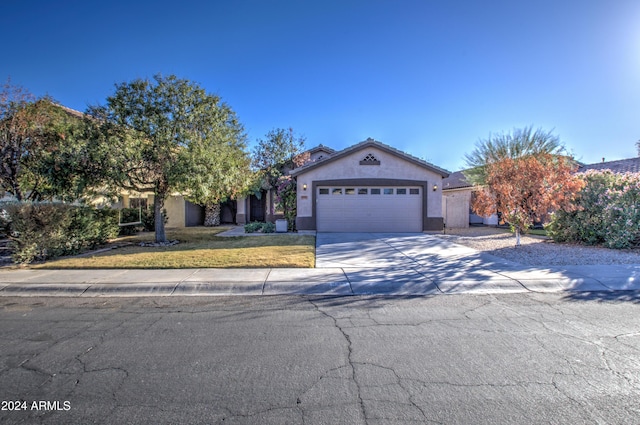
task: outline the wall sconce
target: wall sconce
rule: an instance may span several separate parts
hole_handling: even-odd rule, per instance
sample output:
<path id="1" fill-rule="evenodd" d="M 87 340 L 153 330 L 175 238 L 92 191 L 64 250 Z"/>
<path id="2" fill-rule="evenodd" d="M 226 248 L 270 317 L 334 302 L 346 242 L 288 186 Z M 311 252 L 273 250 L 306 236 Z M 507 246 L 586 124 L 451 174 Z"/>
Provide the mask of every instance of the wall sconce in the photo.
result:
<path id="1" fill-rule="evenodd" d="M 438 187 L 437 184 L 434 184 L 433 187 L 433 191 L 437 191 Z"/>
<path id="2" fill-rule="evenodd" d="M 305 182 L 303 185 L 303 190 L 306 191 L 307 189 L 307 185 Z"/>

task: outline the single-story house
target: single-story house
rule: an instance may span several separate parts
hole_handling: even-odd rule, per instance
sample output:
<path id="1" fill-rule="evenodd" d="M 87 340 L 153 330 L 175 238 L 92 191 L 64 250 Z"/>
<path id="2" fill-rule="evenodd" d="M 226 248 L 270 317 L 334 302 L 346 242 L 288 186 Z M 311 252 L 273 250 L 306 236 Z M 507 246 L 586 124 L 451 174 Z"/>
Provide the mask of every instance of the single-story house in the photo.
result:
<path id="1" fill-rule="evenodd" d="M 471 211 L 471 206 L 473 194 L 473 187 L 466 179 L 462 171 L 458 171 L 451 174 L 443 180 L 443 215 L 445 222 L 446 228 L 464 228 L 474 224 L 497 225 L 499 220 L 496 214 L 489 217 L 482 217 L 475 214 Z M 585 172 L 589 170 L 603 170 L 608 169 L 615 173 L 624 173 L 628 172 L 635 173 L 640 173 L 640 157 L 590 164 L 580 164 L 577 173 Z"/>
<path id="2" fill-rule="evenodd" d="M 315 230 L 323 232 L 415 232 L 443 230 L 442 203 L 442 180 L 449 175 L 448 171 L 375 140 L 369 139 L 338 152 L 326 153 L 289 173 L 297 179 L 297 210 L 296 227 L 300 230 Z"/>

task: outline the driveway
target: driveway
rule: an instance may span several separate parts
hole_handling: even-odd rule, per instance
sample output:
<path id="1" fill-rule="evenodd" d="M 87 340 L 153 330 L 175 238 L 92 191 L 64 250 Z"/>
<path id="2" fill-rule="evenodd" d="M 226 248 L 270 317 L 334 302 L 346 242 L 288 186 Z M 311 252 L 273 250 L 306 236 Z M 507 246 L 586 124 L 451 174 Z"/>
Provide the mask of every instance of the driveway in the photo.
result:
<path id="1" fill-rule="evenodd" d="M 595 279 L 565 270 L 529 267 L 438 238 L 437 236 L 419 233 L 318 233 L 316 241 L 316 268 L 342 268 L 355 293 L 387 293 L 413 295 L 443 293 L 511 293 L 533 291 L 557 291 L 564 290 L 593 291 L 610 290 Z"/>

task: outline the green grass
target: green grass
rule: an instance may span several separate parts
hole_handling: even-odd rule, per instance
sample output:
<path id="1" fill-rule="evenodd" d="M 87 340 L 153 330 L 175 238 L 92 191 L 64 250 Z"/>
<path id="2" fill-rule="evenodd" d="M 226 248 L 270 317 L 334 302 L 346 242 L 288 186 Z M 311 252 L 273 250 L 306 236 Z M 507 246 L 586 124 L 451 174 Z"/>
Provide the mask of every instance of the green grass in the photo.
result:
<path id="1" fill-rule="evenodd" d="M 547 233 L 545 229 L 537 229 L 529 228 L 526 233 L 524 231 L 522 234 L 532 235 L 543 236 L 547 236 Z M 506 229 L 504 230 L 511 233 L 515 233 L 515 231 L 510 229 Z"/>
<path id="2" fill-rule="evenodd" d="M 547 236 L 547 234 L 546 230 L 542 229 L 530 229 L 527 233 L 532 235 Z"/>
<path id="3" fill-rule="evenodd" d="M 220 237 L 215 235 L 228 228 L 218 228 L 196 227 L 197 228 L 167 229 L 167 239 L 172 240 L 177 239 L 181 243 L 168 247 L 150 247 L 128 246 L 82 257 L 62 258 L 31 267 L 35 268 L 56 269 L 97 269 L 132 268 L 136 269 L 153 268 L 240 268 L 301 267 L 306 268 L 315 266 L 315 237 L 307 235 L 275 235 L 240 237 Z M 117 239 L 110 245 L 120 245 L 124 243 L 138 243 L 142 241 L 154 241 L 154 233 L 143 233 L 136 235 Z"/>

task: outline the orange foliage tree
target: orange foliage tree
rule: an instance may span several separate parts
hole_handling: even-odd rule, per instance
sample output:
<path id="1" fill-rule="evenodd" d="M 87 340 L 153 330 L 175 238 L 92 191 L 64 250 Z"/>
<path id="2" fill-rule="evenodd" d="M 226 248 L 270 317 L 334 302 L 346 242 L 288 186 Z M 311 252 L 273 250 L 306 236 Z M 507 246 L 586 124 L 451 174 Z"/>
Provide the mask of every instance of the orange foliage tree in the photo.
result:
<path id="1" fill-rule="evenodd" d="M 487 164 L 485 185 L 476 188 L 476 196 L 472 204 L 474 212 L 483 216 L 488 216 L 497 212 L 510 224 L 516 235 L 516 246 L 520 246 L 520 234 L 527 231 L 535 221 L 543 221 L 550 212 L 559 209 L 567 211 L 574 209 L 574 200 L 577 193 L 585 183 L 574 175 L 577 166 L 570 158 L 546 153 L 515 158 L 507 158 Z"/>

